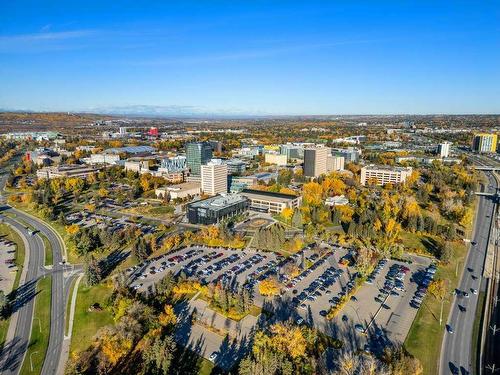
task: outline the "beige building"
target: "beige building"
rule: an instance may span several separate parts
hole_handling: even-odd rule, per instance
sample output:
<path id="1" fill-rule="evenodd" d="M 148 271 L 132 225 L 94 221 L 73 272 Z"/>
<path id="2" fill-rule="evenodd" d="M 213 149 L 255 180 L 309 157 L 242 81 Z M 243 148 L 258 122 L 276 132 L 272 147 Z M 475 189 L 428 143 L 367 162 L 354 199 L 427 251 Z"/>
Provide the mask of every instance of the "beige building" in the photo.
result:
<path id="1" fill-rule="evenodd" d="M 288 194 L 277 193 L 250 189 L 242 189 L 241 195 L 247 198 L 250 203 L 250 208 L 255 210 L 278 214 L 282 212 L 286 208 L 298 208 L 301 203 L 302 197 Z"/>
<path id="2" fill-rule="evenodd" d="M 323 174 L 327 173 L 327 159 L 330 152 L 330 148 L 324 147 L 311 147 L 304 149 L 304 165 L 303 169 L 305 177 L 317 177 Z"/>
<path id="3" fill-rule="evenodd" d="M 392 167 L 386 166 L 368 165 L 361 168 L 361 184 L 365 186 L 369 180 L 376 181 L 376 185 L 384 185 L 390 183 L 394 184 L 403 183 L 412 173 L 412 167 Z"/>
<path id="4" fill-rule="evenodd" d="M 341 156 L 337 156 L 329 155 L 327 157 L 327 172 L 344 170 L 344 166 L 345 158 Z"/>
<path id="5" fill-rule="evenodd" d="M 184 183 L 170 186 L 167 186 L 155 189 L 155 193 L 158 198 L 165 198 L 165 196 L 169 195 L 171 199 L 182 199 L 196 196 L 201 194 L 201 187 L 200 183 L 194 182 L 188 182 Z"/>
<path id="6" fill-rule="evenodd" d="M 201 166 L 201 189 L 203 193 L 210 195 L 216 195 L 220 193 L 227 193 L 228 189 L 227 179 L 228 179 L 228 166 L 219 162 L 213 161 Z"/>
<path id="7" fill-rule="evenodd" d="M 52 179 L 57 178 L 85 178 L 90 175 L 99 171 L 99 169 L 86 166 L 87 165 L 60 165 L 62 166 L 47 167 L 40 169 L 36 172 L 38 178 Z"/>
<path id="8" fill-rule="evenodd" d="M 274 153 L 266 153 L 265 156 L 265 162 L 271 164 L 275 164 L 279 166 L 286 166 L 287 164 L 287 155 L 285 155 Z"/>

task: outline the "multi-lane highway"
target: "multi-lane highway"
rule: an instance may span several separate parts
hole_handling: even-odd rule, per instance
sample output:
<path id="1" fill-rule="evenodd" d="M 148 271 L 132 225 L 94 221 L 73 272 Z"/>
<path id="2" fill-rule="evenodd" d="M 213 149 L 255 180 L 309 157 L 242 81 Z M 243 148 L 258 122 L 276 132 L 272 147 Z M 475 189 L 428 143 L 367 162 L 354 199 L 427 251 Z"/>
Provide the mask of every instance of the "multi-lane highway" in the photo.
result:
<path id="1" fill-rule="evenodd" d="M 473 361 L 472 354 L 476 349 L 472 347 L 473 329 L 478 301 L 479 291 L 486 289 L 482 277 L 483 269 L 490 237 L 490 232 L 495 214 L 495 203 L 493 197 L 481 196 L 479 199 L 472 241 L 465 262 L 460 282 L 457 288 L 460 292 L 453 297 L 451 309 L 446 328 L 441 350 L 440 373 L 445 374 L 454 373 L 469 374 L 474 373 L 476 365 Z M 491 172 L 486 172 L 488 183 L 485 187 L 485 193 L 495 193 L 498 186 L 497 182 Z"/>
<path id="2" fill-rule="evenodd" d="M 14 325 L 11 330 L 15 333 L 5 345 L 0 357 L 0 373 L 9 374 L 19 374 L 26 352 L 30 337 L 33 317 L 33 309 L 36 296 L 36 282 L 40 277 L 48 274 L 52 274 L 51 318 L 49 342 L 42 369 L 42 374 L 57 374 L 64 336 L 65 322 L 65 310 L 68 294 L 70 279 L 64 277 L 63 260 L 63 242 L 53 229 L 41 221 L 21 211 L 16 210 L 9 206 L 3 206 L 3 212 L 9 212 L 16 215 L 4 216 L 4 220 L 18 230 L 24 240 L 27 247 L 26 251 L 29 258 L 25 279 L 18 289 L 13 305 L 14 314 L 10 324 Z M 53 255 L 53 266 L 48 268 L 44 267 L 44 242 L 38 233 L 33 235 L 26 229 L 26 224 L 45 236 L 51 244 Z M 3 191 L 6 175 L 0 177 L 0 187 Z"/>
<path id="3" fill-rule="evenodd" d="M 43 241 L 37 236 L 31 236 L 25 226 L 14 220 L 5 216 L 3 221 L 15 228 L 24 240 L 29 252 L 29 259 L 25 278 L 15 293 L 15 297 L 12 303 L 12 314 L 10 323 L 14 329 L 14 335 L 5 344 L 1 354 L 0 371 L 4 374 L 16 374 L 20 371 L 26 352 L 30 337 L 33 317 L 33 312 L 36 289 L 36 283 L 39 277 L 43 276 L 44 270 L 43 266 L 44 258 Z"/>

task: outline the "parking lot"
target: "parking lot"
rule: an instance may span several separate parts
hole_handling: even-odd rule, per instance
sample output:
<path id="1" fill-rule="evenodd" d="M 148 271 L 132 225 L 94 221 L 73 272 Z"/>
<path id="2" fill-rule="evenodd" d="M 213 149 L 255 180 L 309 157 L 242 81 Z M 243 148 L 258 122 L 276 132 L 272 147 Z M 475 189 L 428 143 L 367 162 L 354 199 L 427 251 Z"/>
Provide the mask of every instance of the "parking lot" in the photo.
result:
<path id="1" fill-rule="evenodd" d="M 210 248 L 202 246 L 190 246 L 164 255 L 127 270 L 130 277 L 131 287 L 141 292 L 153 290 L 154 284 L 163 278 L 168 271 L 177 274 L 183 271 L 186 276 L 194 276 L 204 284 L 220 281 L 224 282 L 234 288 L 240 287 L 255 288 L 259 281 L 276 272 L 283 258 L 273 253 L 236 250 L 223 248 Z"/>
<path id="2" fill-rule="evenodd" d="M 258 306 L 277 306 L 286 304 L 286 308 L 276 309 L 273 319 L 278 320 L 294 319 L 298 323 L 314 326 L 328 335 L 341 339 L 347 348 L 353 350 L 362 349 L 379 354 L 385 346 L 404 341 L 435 271 L 428 258 L 412 256 L 412 263 L 405 263 L 386 259 L 379 262 L 367 281 L 356 288 L 356 268 L 344 264 L 340 261 L 349 256 L 349 249 L 334 245 L 321 244 L 322 248 L 310 246 L 287 258 L 271 252 L 248 251 L 200 246 L 191 246 L 169 253 L 127 270 L 132 288 L 145 293 L 154 290 L 154 285 L 170 271 L 176 274 L 184 272 L 186 276 L 195 277 L 204 284 L 221 281 L 234 288 L 245 287 L 254 290 L 254 303 Z M 283 286 L 280 297 L 264 298 L 258 291 L 258 282 L 270 276 L 276 276 Z M 325 318 L 329 309 L 337 304 L 343 296 L 351 296 L 332 321 Z M 289 276 L 286 271 L 291 264 L 299 271 Z"/>
<path id="3" fill-rule="evenodd" d="M 5 239 L 0 239 L 0 290 L 4 291 L 5 294 L 9 294 L 12 289 L 16 275 L 17 267 L 15 263 L 15 246 L 12 242 Z"/>

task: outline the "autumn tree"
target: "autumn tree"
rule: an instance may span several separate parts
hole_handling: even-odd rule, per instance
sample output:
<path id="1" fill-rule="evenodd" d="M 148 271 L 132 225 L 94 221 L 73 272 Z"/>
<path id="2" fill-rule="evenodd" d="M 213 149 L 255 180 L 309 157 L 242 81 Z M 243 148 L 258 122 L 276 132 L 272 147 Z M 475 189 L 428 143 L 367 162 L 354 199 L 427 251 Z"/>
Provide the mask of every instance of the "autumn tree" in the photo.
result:
<path id="1" fill-rule="evenodd" d="M 277 279 L 273 277 L 269 277 L 269 278 L 262 280 L 259 284 L 259 293 L 264 296 L 275 296 L 279 294 L 280 290 L 280 285 L 277 280 Z"/>

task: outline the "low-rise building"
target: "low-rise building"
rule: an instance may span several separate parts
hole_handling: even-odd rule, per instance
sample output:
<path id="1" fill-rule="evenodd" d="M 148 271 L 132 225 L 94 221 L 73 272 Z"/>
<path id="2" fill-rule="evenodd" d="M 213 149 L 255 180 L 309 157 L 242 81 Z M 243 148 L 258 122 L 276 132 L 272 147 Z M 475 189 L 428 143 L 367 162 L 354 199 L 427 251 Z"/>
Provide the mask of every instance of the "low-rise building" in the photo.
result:
<path id="1" fill-rule="evenodd" d="M 36 173 L 38 178 L 50 179 L 57 178 L 77 178 L 85 178 L 90 175 L 98 172 L 100 170 L 97 168 L 89 167 L 85 165 L 60 165 L 62 166 L 47 167 L 39 169 Z"/>
<path id="2" fill-rule="evenodd" d="M 361 184 L 366 185 L 368 181 L 374 181 L 378 185 L 384 185 L 390 183 L 394 184 L 403 183 L 411 175 L 413 171 L 411 167 L 393 167 L 382 165 L 375 165 L 371 164 L 373 165 L 368 165 L 361 168 Z"/>
<path id="3" fill-rule="evenodd" d="M 247 189 L 242 189 L 241 195 L 246 197 L 249 200 L 250 208 L 259 211 L 279 214 L 286 208 L 298 208 L 301 203 L 302 197 L 289 194 L 277 193 L 266 191 Z"/>
<path id="4" fill-rule="evenodd" d="M 191 203 L 187 205 L 187 218 L 190 224 L 200 224 L 209 225 L 218 223 L 222 220 L 244 212 L 248 206 L 248 200 L 244 196 L 237 194 L 222 194 L 210 198 Z"/>
<path id="5" fill-rule="evenodd" d="M 187 182 L 180 184 L 162 187 L 155 189 L 155 193 L 158 198 L 164 198 L 170 195 L 170 199 L 183 199 L 196 196 L 201 194 L 201 184 L 196 182 Z"/>
<path id="6" fill-rule="evenodd" d="M 271 164 L 275 164 L 279 166 L 286 166 L 287 164 L 287 159 L 288 161 L 287 155 L 283 154 L 271 153 L 266 153 L 265 156 L 265 162 Z"/>
<path id="7" fill-rule="evenodd" d="M 341 206 L 349 204 L 349 200 L 343 195 L 339 195 L 341 196 L 328 197 L 325 201 L 325 205 L 332 207 L 335 206 Z"/>
<path id="8" fill-rule="evenodd" d="M 118 154 L 102 153 L 97 153 L 95 154 L 91 154 L 89 159 L 88 157 L 88 164 L 94 165 L 99 164 L 103 164 L 112 165 L 116 164 L 116 162 L 120 160 L 120 155 Z"/>

